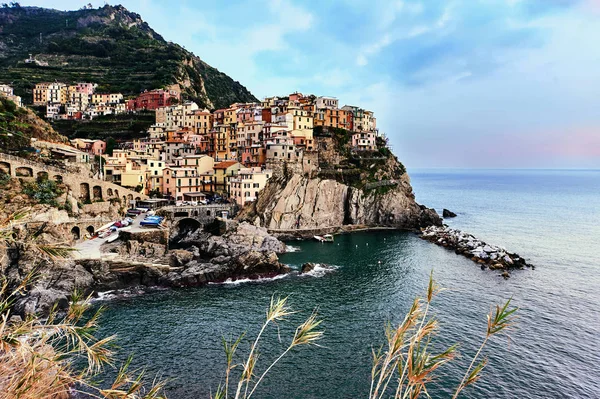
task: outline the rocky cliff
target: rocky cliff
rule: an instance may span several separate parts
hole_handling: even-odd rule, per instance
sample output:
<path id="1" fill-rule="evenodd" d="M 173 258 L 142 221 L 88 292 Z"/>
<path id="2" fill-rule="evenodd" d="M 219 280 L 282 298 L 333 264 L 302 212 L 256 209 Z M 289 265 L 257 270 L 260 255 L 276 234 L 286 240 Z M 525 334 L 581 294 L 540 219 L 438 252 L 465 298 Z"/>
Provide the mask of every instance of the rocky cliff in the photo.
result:
<path id="1" fill-rule="evenodd" d="M 243 209 L 240 218 L 282 234 L 311 235 L 311 230 L 336 231 L 348 226 L 385 227 L 404 229 L 415 229 L 432 225 L 441 225 L 441 219 L 436 212 L 417 203 L 410 184 L 410 179 L 403 165 L 387 149 L 383 140 L 379 151 L 355 153 L 348 149 L 348 140 L 342 137 L 351 133 L 338 131 L 338 135 L 316 137 L 317 150 L 310 167 L 300 170 L 292 165 L 271 165 L 275 170 L 274 176 L 256 201 Z M 303 165 L 307 166 L 306 160 L 302 160 Z"/>
<path id="2" fill-rule="evenodd" d="M 277 254 L 285 251 L 285 245 L 267 233 L 266 229 L 243 223 L 229 222 L 223 235 L 213 235 L 200 229 L 191 232 L 179 242 L 183 248 L 170 250 L 168 246 L 168 235 L 165 231 L 157 230 L 141 233 L 124 233 L 117 242 L 102 245 L 103 257 L 91 259 L 52 259 L 36 248 L 45 244 L 65 243 L 65 235 L 60 226 L 48 222 L 33 232 L 23 226 L 13 230 L 15 238 L 5 240 L 7 245 L 0 247 L 0 277 L 5 278 L 11 287 L 15 287 L 32 272 L 37 277 L 28 284 L 27 290 L 15 305 L 15 310 L 22 315 L 33 313 L 45 314 L 55 305 L 62 309 L 67 306 L 70 295 L 76 290 L 89 294 L 107 291 L 127 289 L 144 290 L 151 287 L 186 287 L 203 285 L 212 282 L 221 282 L 231 279 L 269 277 L 290 272 L 289 268 L 279 262 Z"/>

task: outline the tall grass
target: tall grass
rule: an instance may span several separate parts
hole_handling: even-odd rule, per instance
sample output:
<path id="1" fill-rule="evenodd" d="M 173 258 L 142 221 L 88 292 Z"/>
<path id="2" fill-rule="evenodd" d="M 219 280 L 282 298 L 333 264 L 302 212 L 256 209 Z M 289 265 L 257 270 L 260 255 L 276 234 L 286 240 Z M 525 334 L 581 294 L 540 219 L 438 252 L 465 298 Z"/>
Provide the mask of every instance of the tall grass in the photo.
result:
<path id="1" fill-rule="evenodd" d="M 442 291 L 431 275 L 425 296 L 414 300 L 411 307 L 401 323 L 396 326 L 388 325 L 385 331 L 385 344 L 380 348 L 372 352 L 373 358 L 368 399 L 413 399 L 430 396 L 427 388 L 435 378 L 440 368 L 457 357 L 458 344 L 436 351 L 435 339 L 440 331 L 440 323 L 430 312 L 432 301 Z M 323 336 L 323 332 L 317 329 L 321 323 L 314 312 L 298 327 L 287 348 L 272 362 L 264 367 L 263 371 L 257 373 L 258 359 L 257 351 L 262 342 L 263 333 L 271 325 L 284 319 L 293 312 L 287 304 L 287 298 L 272 299 L 265 320 L 258 334 L 251 342 L 247 355 L 236 363 L 236 353 L 245 337 L 245 333 L 235 339 L 223 340 L 226 363 L 224 383 L 218 386 L 212 399 L 247 399 L 252 397 L 260 385 L 278 362 L 294 348 L 301 345 L 316 344 Z M 487 364 L 487 359 L 480 360 L 483 349 L 493 336 L 503 333 L 514 323 L 516 308 L 510 308 L 510 299 L 502 306 L 496 306 L 487 317 L 487 328 L 485 338 L 453 392 L 452 399 L 456 399 L 464 389 L 474 384 L 480 379 L 482 371 Z"/>
<path id="2" fill-rule="evenodd" d="M 165 398 L 161 394 L 165 381 L 156 381 L 146 390 L 142 383 L 144 372 L 129 371 L 130 359 L 120 368 L 116 378 L 108 388 L 103 389 L 91 383 L 106 365 L 113 365 L 114 336 L 98 339 L 94 335 L 97 329 L 102 307 L 90 316 L 86 315 L 90 307 L 89 298 L 84 298 L 79 294 L 73 294 L 69 308 L 60 317 L 54 309 L 45 321 L 31 315 L 24 320 L 13 318 L 12 307 L 15 301 L 23 292 L 26 286 L 32 280 L 30 275 L 17 289 L 9 293 L 5 282 L 0 288 L 0 380 L 0 399 L 32 399 L 69 398 L 74 392 L 81 391 L 94 398 L 119 399 L 154 399 Z M 86 366 L 76 367 L 78 363 Z"/>
<path id="3" fill-rule="evenodd" d="M 1 276 L 0 285 L 0 399 L 68 399 L 74 392 L 83 391 L 88 397 L 111 399 L 160 399 L 165 382 L 155 380 L 148 389 L 143 387 L 144 372 L 130 370 L 131 358 L 119 368 L 117 376 L 108 388 L 100 388 L 93 382 L 106 366 L 113 366 L 115 336 L 99 339 L 95 338 L 102 307 L 90 315 L 90 297 L 85 298 L 77 292 L 72 295 L 68 309 L 60 313 L 54 307 L 45 320 L 34 315 L 27 315 L 24 320 L 14 312 L 14 304 L 37 279 L 33 271 L 25 277 L 16 288 L 10 290 L 7 280 Z M 19 240 L 12 235 L 12 224 L 25 218 L 27 213 L 23 212 L 0 221 L 0 239 L 7 247 L 17 245 L 33 250 L 40 256 L 56 261 L 64 260 L 74 249 L 60 245 L 38 243 L 39 232 L 28 237 L 26 242 Z"/>

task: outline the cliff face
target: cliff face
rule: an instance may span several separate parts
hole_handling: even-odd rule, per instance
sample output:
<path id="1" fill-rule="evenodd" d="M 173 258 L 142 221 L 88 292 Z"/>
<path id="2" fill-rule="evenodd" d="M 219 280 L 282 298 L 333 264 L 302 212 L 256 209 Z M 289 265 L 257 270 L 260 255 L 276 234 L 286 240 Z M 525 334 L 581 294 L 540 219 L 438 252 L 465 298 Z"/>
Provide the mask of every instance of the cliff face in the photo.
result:
<path id="1" fill-rule="evenodd" d="M 392 227 L 402 229 L 415 229 L 432 225 L 441 225 L 441 219 L 436 212 L 416 203 L 409 177 L 401 163 L 388 151 L 357 154 L 350 153 L 334 138 L 320 138 L 315 139 L 319 148 L 314 168 L 302 172 L 290 171 L 288 165 L 277 171 L 256 201 L 243 209 L 239 218 L 245 219 L 274 231 L 287 230 L 284 234 L 295 234 L 290 230 L 300 230 L 297 234 L 302 235 L 302 230 L 315 229 L 334 229 L 345 226 L 358 225 L 370 227 Z"/>
<path id="2" fill-rule="evenodd" d="M 34 84 L 41 81 L 61 81 L 65 83 L 87 81 L 99 83 L 98 92 L 120 92 L 126 95 L 137 95 L 140 91 L 178 84 L 186 98 L 196 101 L 201 106 L 212 108 L 226 107 L 235 102 L 258 101 L 243 85 L 204 62 L 198 57 L 177 44 L 166 41 L 135 13 L 129 11 L 123 7 L 106 5 L 98 9 L 84 9 L 73 11 L 63 11 L 34 7 L 0 7 L 0 81 L 11 82 L 17 95 L 22 96 L 25 101 L 30 101 Z M 31 53 L 37 62 L 25 62 Z"/>
<path id="3" fill-rule="evenodd" d="M 340 183 L 334 180 L 295 175 L 289 181 L 279 180 L 269 184 L 256 203 L 246 215 L 255 217 L 258 224 L 273 230 L 315 229 L 353 225 L 380 226 L 410 229 L 440 224 L 440 220 L 435 211 L 419 206 L 414 199 L 408 177 L 406 174 L 399 179 L 398 185 L 384 193 L 373 190 L 363 190 Z"/>

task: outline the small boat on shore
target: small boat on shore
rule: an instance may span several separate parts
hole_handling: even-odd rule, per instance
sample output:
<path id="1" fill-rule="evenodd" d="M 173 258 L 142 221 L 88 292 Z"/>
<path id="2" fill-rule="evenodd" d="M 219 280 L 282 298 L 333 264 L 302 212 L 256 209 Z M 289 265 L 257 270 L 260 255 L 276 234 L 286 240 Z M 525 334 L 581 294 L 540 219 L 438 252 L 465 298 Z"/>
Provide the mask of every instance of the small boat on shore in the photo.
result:
<path id="1" fill-rule="evenodd" d="M 110 243 L 116 241 L 119 237 L 119 231 L 117 231 L 116 234 L 112 234 L 106 241 L 108 243 Z"/>

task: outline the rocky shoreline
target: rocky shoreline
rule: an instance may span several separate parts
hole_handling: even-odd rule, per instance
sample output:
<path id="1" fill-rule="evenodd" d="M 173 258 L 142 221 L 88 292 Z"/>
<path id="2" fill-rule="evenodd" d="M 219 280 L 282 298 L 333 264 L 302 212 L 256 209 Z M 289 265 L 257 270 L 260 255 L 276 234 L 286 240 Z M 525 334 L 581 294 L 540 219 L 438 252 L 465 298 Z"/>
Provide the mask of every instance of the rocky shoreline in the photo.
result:
<path id="1" fill-rule="evenodd" d="M 508 279 L 510 276 L 510 270 L 517 269 L 523 269 L 527 267 L 534 268 L 534 266 L 528 263 L 524 258 L 517 254 L 509 252 L 504 248 L 486 243 L 469 234 L 456 229 L 449 228 L 448 226 L 431 226 L 422 229 L 420 237 L 425 240 L 454 251 L 457 255 L 462 255 L 481 265 L 482 270 L 486 269 L 502 271 L 501 276 Z"/>
<path id="2" fill-rule="evenodd" d="M 55 303 L 59 308 L 66 308 L 71 294 L 76 290 L 93 295 L 106 291 L 136 289 L 191 287 L 223 282 L 228 280 L 270 278 L 290 272 L 291 268 L 279 262 L 278 255 L 286 250 L 285 244 L 269 234 L 266 229 L 233 221 L 226 221 L 221 235 L 214 235 L 200 229 L 188 233 L 183 237 L 178 237 L 178 244 L 186 249 L 169 249 L 168 239 L 158 231 L 153 234 L 149 233 L 133 234 L 124 239 L 102 246 L 105 257 L 98 259 L 69 259 L 53 262 L 31 258 L 26 248 L 8 248 L 10 261 L 2 271 L 11 286 L 17 286 L 28 273 L 35 271 L 38 277 L 30 284 L 26 293 L 15 304 L 15 310 L 22 316 L 35 313 L 46 315 Z"/>

